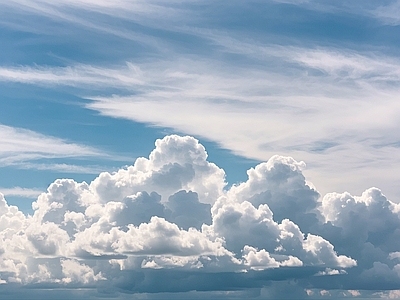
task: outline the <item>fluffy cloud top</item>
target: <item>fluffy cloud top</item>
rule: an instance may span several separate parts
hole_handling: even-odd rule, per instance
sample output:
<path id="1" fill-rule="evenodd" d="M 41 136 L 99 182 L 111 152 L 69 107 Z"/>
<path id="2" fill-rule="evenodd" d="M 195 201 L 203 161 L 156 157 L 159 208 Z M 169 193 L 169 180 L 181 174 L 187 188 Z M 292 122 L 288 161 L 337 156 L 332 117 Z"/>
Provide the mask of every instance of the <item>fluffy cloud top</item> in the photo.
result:
<path id="1" fill-rule="evenodd" d="M 296 280 L 298 289 L 305 296 L 311 296 L 315 290 L 346 289 L 358 295 L 362 289 L 400 288 L 400 206 L 388 200 L 377 188 L 368 189 L 359 197 L 348 194 L 330 193 L 321 198 L 318 192 L 308 184 L 302 173 L 305 164 L 288 157 L 275 156 L 249 170 L 247 181 L 226 189 L 224 170 L 207 160 L 207 152 L 195 138 L 172 135 L 156 141 L 156 147 L 147 158 L 138 158 L 133 165 L 113 173 L 102 173 L 90 183 L 80 183 L 67 179 L 56 180 L 33 204 L 34 214 L 26 217 L 17 207 L 8 205 L 4 197 L 0 194 L 0 290 L 16 286 L 35 287 L 91 287 L 101 294 L 104 289 L 125 293 L 178 292 L 195 290 L 212 291 L 233 291 L 245 287 L 262 291 L 269 288 L 282 288 L 282 282 Z M 336 280 L 325 280 L 328 276 Z"/>

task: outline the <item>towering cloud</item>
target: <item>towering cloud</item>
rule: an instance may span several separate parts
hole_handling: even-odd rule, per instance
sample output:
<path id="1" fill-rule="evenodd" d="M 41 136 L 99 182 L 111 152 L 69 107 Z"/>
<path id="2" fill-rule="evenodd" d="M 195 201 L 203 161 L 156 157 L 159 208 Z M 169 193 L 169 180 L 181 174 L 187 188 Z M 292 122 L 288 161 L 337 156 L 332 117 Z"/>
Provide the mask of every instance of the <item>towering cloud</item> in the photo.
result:
<path id="1" fill-rule="evenodd" d="M 119 293 L 187 292 L 194 290 L 207 292 L 214 291 L 235 291 L 246 287 L 257 295 L 277 295 L 277 290 L 284 289 L 308 297 L 332 289 L 350 290 L 344 295 L 361 295 L 358 290 L 400 288 L 400 206 L 390 201 L 376 188 L 369 189 L 359 197 L 348 194 L 330 193 L 321 198 L 318 192 L 308 184 L 302 173 L 305 164 L 288 157 L 275 156 L 249 170 L 247 181 L 227 188 L 224 171 L 208 160 L 204 147 L 194 138 L 172 135 L 156 141 L 156 147 L 147 158 L 138 158 L 133 165 L 113 173 L 101 173 L 91 184 L 65 179 L 56 180 L 33 204 L 34 216 L 26 216 L 14 206 L 9 205 L 0 194 L 0 289 L 6 291 L 20 286 L 44 288 L 89 287 L 99 295 L 105 291 Z M 291 288 L 285 287 L 285 281 Z"/>

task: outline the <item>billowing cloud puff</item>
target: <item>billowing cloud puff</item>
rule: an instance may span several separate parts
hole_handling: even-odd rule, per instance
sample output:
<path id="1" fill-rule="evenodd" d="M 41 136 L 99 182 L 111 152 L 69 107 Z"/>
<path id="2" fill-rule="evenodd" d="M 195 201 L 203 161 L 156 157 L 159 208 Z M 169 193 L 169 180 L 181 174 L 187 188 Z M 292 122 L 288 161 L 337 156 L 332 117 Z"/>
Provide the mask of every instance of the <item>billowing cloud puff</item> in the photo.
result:
<path id="1" fill-rule="evenodd" d="M 167 136 L 162 140 L 156 140 L 156 147 L 150 154 L 149 159 L 145 158 L 138 158 L 133 165 L 126 169 L 122 169 L 113 174 L 103 173 L 91 183 L 91 188 L 100 202 L 107 202 L 111 200 L 119 201 L 125 197 L 143 191 L 155 191 L 163 197 L 162 201 L 166 201 L 170 195 L 182 190 L 194 191 L 198 194 L 200 202 L 205 203 L 213 203 L 221 195 L 226 184 L 224 180 L 225 172 L 214 164 L 207 161 L 207 154 L 204 147 L 196 140 L 190 137 Z"/>
<path id="2" fill-rule="evenodd" d="M 102 173 L 91 183 L 79 183 L 69 179 L 57 179 L 33 204 L 34 214 L 26 217 L 17 207 L 9 205 L 0 193 L 0 290 L 14 285 L 34 287 L 91 287 L 102 293 L 103 289 L 128 293 L 208 291 L 233 291 L 243 288 L 257 289 L 260 295 L 275 295 L 270 288 L 281 289 L 284 285 L 278 282 L 296 280 L 297 286 L 294 290 L 309 295 L 331 289 L 346 289 L 358 295 L 360 289 L 379 289 L 379 283 L 384 283 L 392 289 L 400 289 L 400 206 L 390 201 L 376 188 L 369 189 L 359 197 L 348 194 L 331 193 L 322 197 L 305 179 L 302 173 L 305 164 L 288 157 L 275 156 L 249 170 L 247 181 L 227 188 L 224 171 L 207 160 L 207 152 L 195 138 L 172 135 L 156 141 L 156 147 L 147 158 L 138 158 L 133 165 L 113 173 Z"/>
<path id="3" fill-rule="evenodd" d="M 275 155 L 266 162 L 262 163 L 247 171 L 248 177 L 247 181 L 231 188 L 228 192 L 229 196 L 239 202 L 248 201 L 257 207 L 261 204 L 268 204 L 268 207 L 273 211 L 275 221 L 281 221 L 286 218 L 293 221 L 301 227 L 307 228 L 311 225 L 316 222 L 318 211 L 315 210 L 319 196 L 318 192 L 308 185 L 302 173 L 305 163 L 296 161 L 292 158 Z"/>

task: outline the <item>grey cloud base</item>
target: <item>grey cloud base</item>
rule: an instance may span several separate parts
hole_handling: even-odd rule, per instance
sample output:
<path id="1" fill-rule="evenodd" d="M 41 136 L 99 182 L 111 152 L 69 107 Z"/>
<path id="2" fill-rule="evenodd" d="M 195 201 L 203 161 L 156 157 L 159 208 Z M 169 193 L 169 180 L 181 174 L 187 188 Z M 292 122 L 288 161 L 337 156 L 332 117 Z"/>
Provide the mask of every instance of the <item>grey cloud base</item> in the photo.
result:
<path id="1" fill-rule="evenodd" d="M 305 180 L 301 170 L 306 166 L 290 157 L 275 156 L 248 171 L 248 181 L 226 188 L 225 172 L 207 159 L 207 152 L 195 138 L 172 135 L 156 141 L 156 147 L 147 158 L 138 158 L 133 165 L 112 174 L 103 172 L 90 184 L 64 179 L 56 180 L 33 204 L 34 216 L 26 216 L 14 206 L 10 206 L 0 193 L 0 299 L 15 292 L 15 297 L 24 297 L 26 291 L 34 291 L 30 296 L 61 288 L 68 299 L 68 289 L 83 288 L 80 297 L 121 297 L 135 293 L 140 297 L 164 297 L 166 293 L 174 293 L 174 298 L 210 296 L 224 298 L 234 297 L 274 298 L 290 296 L 316 298 L 323 296 L 352 296 L 384 290 L 400 290 L 400 205 L 391 202 L 376 188 L 368 189 L 359 197 L 348 194 L 329 193 L 323 197 Z"/>

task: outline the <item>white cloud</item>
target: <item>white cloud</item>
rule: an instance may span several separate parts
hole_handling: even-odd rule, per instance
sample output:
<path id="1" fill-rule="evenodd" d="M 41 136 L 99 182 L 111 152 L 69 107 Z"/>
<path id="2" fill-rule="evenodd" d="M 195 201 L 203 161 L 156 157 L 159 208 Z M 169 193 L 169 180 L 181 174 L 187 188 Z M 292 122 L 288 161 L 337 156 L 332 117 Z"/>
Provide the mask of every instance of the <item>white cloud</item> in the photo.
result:
<path id="1" fill-rule="evenodd" d="M 9 19 L 0 21 L 5 26 L 57 35 L 69 24 L 78 29 L 94 31 L 135 42 L 156 49 L 158 60 L 150 62 L 123 57 L 129 62 L 111 66 L 76 64 L 67 67 L 27 66 L 0 67 L 0 80 L 49 87 L 67 86 L 91 100 L 86 107 L 107 116 L 138 121 L 204 137 L 238 154 L 265 161 L 247 172 L 250 179 L 227 190 L 223 170 L 208 161 L 206 151 L 194 138 L 171 136 L 159 141 L 149 158 L 138 158 L 134 165 L 113 173 L 103 172 L 90 185 L 70 180 L 56 180 L 34 203 L 34 217 L 24 216 L 16 207 L 10 206 L 0 196 L 0 283 L 29 285 L 38 284 L 104 288 L 103 284 L 133 293 L 137 292 L 216 288 L 225 291 L 237 286 L 259 288 L 266 283 L 265 294 L 274 289 L 287 292 L 293 286 L 324 296 L 334 295 L 334 289 L 346 289 L 346 295 L 360 296 L 358 289 L 379 289 L 382 285 L 394 290 L 381 296 L 396 297 L 399 286 L 399 207 L 376 189 L 369 189 L 358 197 L 365 187 L 379 185 L 392 198 L 398 194 L 398 118 L 399 60 L 375 49 L 362 52 L 350 49 L 307 46 L 273 45 L 260 38 L 200 28 L 183 25 L 198 17 L 182 8 L 179 1 L 170 1 L 170 8 L 161 1 L 29 1 L 4 1 L 0 6 L 26 18 L 18 24 Z M 77 172 L 100 172 L 99 168 L 40 162 L 41 158 L 87 157 L 102 156 L 99 150 L 25 130 L 3 126 L 0 130 L 0 165 Z M 120 27 L 125 21 L 149 28 L 161 28 L 203 39 L 213 51 L 207 59 L 176 52 L 175 46 L 162 39 Z M 386 24 L 397 25 L 398 2 L 388 6 L 371 10 L 361 9 L 354 12 L 378 18 Z M 325 4 L 309 1 L 280 1 L 319 10 L 348 10 L 353 4 Z M 53 32 L 48 32 L 48 27 L 33 22 L 38 16 L 55 24 Z M 33 190 L 4 190 L 7 195 L 33 195 Z M 313 181 L 322 195 L 331 190 L 339 190 L 320 199 L 317 189 L 306 181 L 305 176 Z M 304 170 L 305 164 L 287 156 L 309 162 L 309 170 Z M 232 64 L 232 56 L 246 64 Z M 221 271 L 228 279 L 216 280 Z"/>
<path id="2" fill-rule="evenodd" d="M 334 1 L 334 2 L 310 0 L 273 0 L 274 2 L 295 5 L 309 10 L 331 14 L 348 14 L 366 18 L 374 18 L 386 25 L 397 26 L 400 20 L 399 16 L 400 4 L 399 0 L 377 1 L 370 0 L 358 1 Z"/>
<path id="3" fill-rule="evenodd" d="M 394 26 L 398 26 L 400 23 L 400 2 L 397 0 L 395 0 L 390 2 L 390 3 L 386 5 L 382 5 L 378 6 L 378 7 L 370 12 L 371 15 L 379 20 L 385 24 Z"/>
<path id="4" fill-rule="evenodd" d="M 129 63 L 125 66 L 108 68 L 79 65 L 65 68 L 33 67 L 1 68 L 0 73 L 2 80 L 48 85 L 61 84 L 86 89 L 103 91 L 110 87 L 118 88 L 124 94 L 136 91 L 133 96 L 88 97 L 93 101 L 86 106 L 107 116 L 129 119 L 196 135 L 218 142 L 220 146 L 247 157 L 263 160 L 277 153 L 289 155 L 313 163 L 306 172 L 325 194 L 331 187 L 342 192 L 350 186 L 353 193 L 359 193 L 368 185 L 380 185 L 392 199 L 398 194 L 394 184 L 398 177 L 393 167 L 400 158 L 396 153 L 398 136 L 397 132 L 399 107 L 396 101 L 400 79 L 398 59 L 369 52 L 361 53 L 346 49 L 285 47 L 274 45 L 254 45 L 254 41 L 222 37 L 217 33 L 212 39 L 217 41 L 228 51 L 260 62 L 258 67 L 235 67 L 208 59 L 181 58 L 172 62 L 161 61 L 137 64 Z M 268 67 L 271 61 L 278 59 L 282 64 L 282 70 Z"/>
<path id="5" fill-rule="evenodd" d="M 140 24 L 147 27 L 162 29 L 170 28 L 173 22 L 176 28 L 181 25 L 181 22 L 186 22 L 197 18 L 197 16 L 189 10 L 183 9 L 179 7 L 180 1 L 168 1 L 168 3 L 161 1 L 115 1 L 111 2 L 107 1 L 91 1 L 87 0 L 65 1 L 50 1 L 36 0 L 32 1 L 20 0 L 14 0 L 0 3 L 0 6 L 5 10 L 12 12 L 5 16 L 0 20 L 0 24 L 6 27 L 10 27 L 22 31 L 50 35 L 64 34 L 65 24 L 69 26 L 76 26 L 86 31 L 99 33 L 139 43 L 158 50 L 165 49 L 165 44 L 148 35 L 136 31 L 128 30 L 116 25 L 121 23 L 119 21 L 132 24 Z M 52 22 L 52 32 L 50 33 L 44 24 L 48 22 Z M 23 24 L 17 20 L 24 18 Z M 90 19 L 86 17 L 89 13 L 92 17 Z M 37 22 L 37 17 L 41 19 L 42 22 Z M 199 1 L 191 1 L 192 4 Z M 112 20 L 120 20 L 115 22 Z"/>
<path id="6" fill-rule="evenodd" d="M 60 85 L 75 86 L 79 87 L 83 85 L 88 85 L 102 87 L 105 85 L 109 86 L 113 82 L 120 87 L 126 87 L 134 85 L 142 85 L 143 83 L 140 79 L 139 74 L 134 75 L 139 71 L 134 65 L 128 64 L 125 74 L 122 74 L 119 69 L 109 70 L 103 68 L 84 65 L 79 65 L 72 67 L 59 67 L 57 68 L 41 67 L 34 68 L 30 67 L 25 67 L 3 68 L 0 69 L 0 77 L 2 80 L 9 81 L 33 84 L 46 85 Z"/>
<path id="7" fill-rule="evenodd" d="M 361 296 L 361 293 L 357 290 L 348 290 L 348 292 L 351 296 L 356 297 Z"/>
<path id="8" fill-rule="evenodd" d="M 51 86 L 70 86 L 82 89 L 79 94 L 90 95 L 93 101 L 88 107 L 108 116 L 129 119 L 154 125 L 174 128 L 178 131 L 207 138 L 238 154 L 264 161 L 276 153 L 293 156 L 297 159 L 313 162 L 307 173 L 323 193 L 331 189 L 343 191 L 351 185 L 353 193 L 361 193 L 368 186 L 376 184 L 382 187 L 392 199 L 400 193 L 394 184 L 399 177 L 393 168 L 400 160 L 396 150 L 399 138 L 397 133 L 399 108 L 397 99 L 399 82 L 399 60 L 395 55 L 390 57 L 380 49 L 369 47 L 361 51 L 354 44 L 352 49 L 315 46 L 319 43 L 303 46 L 274 44 L 255 34 L 239 34 L 232 29 L 206 28 L 203 21 L 208 17 L 192 8 L 204 8 L 201 1 L 182 2 L 178 1 L 116 1 L 112 2 L 83 0 L 67 1 L 31 1 L 17 0 L 0 3 L 6 12 L 10 8 L 17 17 L 24 16 L 24 25 L 14 19 L 5 22 L 5 26 L 22 26 L 27 30 L 36 30 L 42 24 L 34 17 L 53 20 L 62 35 L 66 23 L 80 30 L 87 29 L 132 40 L 151 48 L 154 55 L 151 63 L 131 57 L 123 57 L 127 64 L 118 59 L 119 66 L 106 67 L 87 64 L 72 64 L 66 67 L 30 66 L 0 67 L 0 80 Z M 367 1 L 360 3 L 280 0 L 275 2 L 288 3 L 327 13 L 347 13 L 390 20 L 395 19 L 399 1 L 390 1 L 385 5 Z M 209 47 L 218 59 L 181 53 L 173 42 L 139 30 L 133 30 L 123 22 L 139 24 L 145 28 L 160 29 L 200 39 L 203 47 Z M 228 54 L 234 54 L 246 64 L 232 64 Z M 112 89 L 116 97 L 107 96 L 108 89 Z M 335 178 L 326 183 L 318 178 Z M 262 1 L 253 1 L 252 4 L 265 5 Z M 365 162 L 374 161 L 374 167 Z M 43 31 L 50 35 L 45 25 Z"/>
<path id="9" fill-rule="evenodd" d="M 320 199 L 317 191 L 310 188 L 302 173 L 305 164 L 288 157 L 276 156 L 248 171 L 249 180 L 223 191 L 225 185 L 223 170 L 208 162 L 205 150 L 194 138 L 172 135 L 156 142 L 156 148 L 148 158 L 138 158 L 134 165 L 113 174 L 103 173 L 91 183 L 79 183 L 68 179 L 56 180 L 34 203 L 34 216 L 25 216 L 14 206 L 9 206 L 2 195 L 0 199 L 0 274 L 5 286 L 16 284 L 28 286 L 39 284 L 53 284 L 55 288 L 62 286 L 86 287 L 117 286 L 123 290 L 128 286 L 136 292 L 148 292 L 150 287 L 128 278 L 147 276 L 147 285 L 166 292 L 172 284 L 178 292 L 187 283 L 194 289 L 203 288 L 212 289 L 214 277 L 222 273 L 245 286 L 254 285 L 257 280 L 276 273 L 283 280 L 297 278 L 301 289 L 321 292 L 344 288 L 343 294 L 357 296 L 356 290 L 378 290 L 383 281 L 394 289 L 398 288 L 399 271 L 398 252 L 399 205 L 391 202 L 375 187 L 366 191 L 359 197 L 345 194 L 331 193 Z M 157 274 L 163 274 L 168 286 L 159 286 Z M 335 281 L 324 281 L 324 276 L 314 275 L 334 275 Z M 221 283 L 218 289 L 229 290 L 229 284 Z M 178 288 L 176 280 L 189 280 Z M 166 186 L 173 176 L 175 184 Z M 187 169 L 192 170 L 188 178 Z"/>
<path id="10" fill-rule="evenodd" d="M 397 87 L 400 81 L 398 70 L 399 62 L 395 59 L 328 50 L 286 49 L 282 48 L 280 53 L 288 63 L 293 62 L 299 64 L 299 68 L 288 68 L 297 75 L 290 77 L 285 74 L 285 69 L 279 72 L 266 70 L 241 70 L 219 71 L 216 66 L 203 71 L 205 63 L 194 61 L 187 62 L 193 69 L 180 71 L 185 76 L 179 78 L 163 73 L 162 83 L 170 88 L 145 91 L 135 96 L 93 97 L 88 107 L 107 116 L 129 119 L 162 127 L 168 127 L 216 141 L 223 147 L 241 155 L 262 160 L 277 153 L 283 153 L 314 163 L 308 172 L 314 181 L 324 192 L 328 191 L 327 182 L 336 189 L 344 190 L 349 181 L 354 193 L 364 190 L 364 182 L 381 185 L 393 198 L 397 193 L 392 184 L 396 179 L 392 161 L 400 160 L 395 153 L 398 137 L 395 129 L 398 125 Z M 165 68 L 183 68 L 179 62 Z M 152 78 L 160 77 L 160 65 Z M 324 71 L 323 75 L 312 75 L 315 70 Z M 389 178 L 382 179 L 382 174 L 388 174 Z M 331 166 L 334 160 L 336 167 Z M 366 163 L 373 160 L 374 164 Z"/>
<path id="11" fill-rule="evenodd" d="M 163 197 L 162 201 L 166 201 L 168 197 L 181 190 L 190 190 L 194 191 L 198 194 L 200 202 L 205 203 L 212 203 L 221 195 L 226 183 L 224 180 L 225 172 L 214 164 L 207 161 L 207 154 L 203 146 L 196 140 L 190 137 L 169 136 L 161 140 L 157 140 L 156 147 L 150 154 L 149 159 L 145 158 L 138 158 L 134 164 L 126 169 L 122 169 L 112 174 L 104 172 L 90 184 L 96 192 L 101 201 L 108 201 L 111 199 L 115 199 L 119 201 L 125 197 L 144 190 L 156 191 Z"/>
<path id="12" fill-rule="evenodd" d="M 70 164 L 60 163 L 35 163 L 23 161 L 24 162 L 12 163 L 11 165 L 18 168 L 23 169 L 31 169 L 49 171 L 47 170 L 66 173 L 80 174 L 78 173 L 87 174 L 97 174 L 105 170 L 105 167 L 97 166 L 91 166 L 93 165 L 86 166 Z"/>
<path id="13" fill-rule="evenodd" d="M 232 32 L 205 29 L 195 25 L 178 26 L 173 22 L 168 22 L 161 15 L 165 13 L 169 20 L 196 19 L 177 1 L 167 7 L 161 1 L 141 2 L 119 1 L 113 4 L 88 1 L 33 1 L 17 1 L 12 4 L 14 8 L 21 6 L 33 13 L 50 16 L 54 18 L 68 14 L 64 19 L 70 20 L 72 15 L 80 28 L 110 27 L 93 16 L 94 24 L 85 24 L 67 8 L 79 9 L 89 13 L 99 12 L 123 20 L 128 14 L 145 27 L 158 26 L 208 41 L 215 51 L 224 58 L 233 53 L 251 64 L 236 65 L 218 56 L 218 60 L 179 53 L 166 41 L 149 36 L 142 37 L 155 45 L 159 58 L 151 63 L 136 60 L 130 56 L 125 64 L 116 66 L 98 66 L 86 64 L 77 64 L 64 67 L 33 66 L 0 67 L 0 80 L 51 86 L 71 86 L 80 89 L 79 94 L 90 95 L 91 102 L 87 107 L 107 116 L 123 118 L 163 127 L 167 127 L 218 142 L 220 146 L 248 157 L 264 160 L 277 153 L 293 156 L 297 159 L 313 162 L 307 173 L 325 194 L 331 188 L 342 192 L 351 185 L 353 193 L 361 193 L 368 185 L 379 184 L 392 199 L 399 194 L 394 182 L 399 178 L 393 167 L 400 159 L 396 151 L 399 138 L 397 133 L 399 108 L 397 97 L 400 79 L 398 58 L 389 56 L 375 49 L 361 51 L 341 48 L 271 44 L 256 36 L 242 36 Z M 136 32 L 113 27 L 113 31 L 132 35 Z M 108 89 L 113 89 L 114 96 L 107 96 Z M 341 4 L 336 5 L 344 9 L 347 5 Z M 311 0 L 309 8 L 317 3 Z M 318 178 L 336 178 L 324 181 Z M 388 174 L 383 181 L 382 174 Z M 367 161 L 375 161 L 372 166 Z"/>
<path id="14" fill-rule="evenodd" d="M 262 270 L 270 268 L 275 268 L 279 267 L 279 263 L 274 259 L 270 256 L 270 254 L 263 249 L 260 251 L 256 251 L 258 250 L 252 247 L 246 246 L 245 246 L 243 250 L 243 257 L 245 260 L 245 265 L 250 266 L 250 269 L 257 270 Z"/>
<path id="15" fill-rule="evenodd" d="M 12 127 L 4 125 L 0 125 L 1 153 L 3 160 L 5 155 L 11 156 L 13 154 L 38 156 L 38 157 L 47 155 L 67 157 L 82 156 L 89 156 L 100 155 L 99 151 L 90 147 L 74 144 L 61 139 L 43 135 L 30 130 Z"/>
<path id="16" fill-rule="evenodd" d="M 346 274 L 348 273 L 344 270 L 340 270 L 327 268 L 323 271 L 321 271 L 316 274 L 316 276 L 326 276 L 326 275 L 330 276 L 335 275 Z"/>
<path id="17" fill-rule="evenodd" d="M 7 188 L 1 188 L 0 186 L 0 192 L 5 196 L 18 196 L 27 198 L 31 198 L 35 199 L 44 191 L 36 189 L 31 189 L 19 187 Z"/>
<path id="18" fill-rule="evenodd" d="M 88 266 L 84 264 L 80 264 L 78 261 L 67 259 L 63 259 L 65 260 L 61 260 L 62 274 L 63 272 L 64 277 L 61 282 L 68 284 L 72 282 L 80 282 L 84 284 L 92 283 L 99 280 L 104 280 L 100 271 L 98 274 L 94 274 L 94 271 Z"/>
<path id="19" fill-rule="evenodd" d="M 367 189 L 360 197 L 355 197 L 347 193 L 340 194 L 336 193 L 329 193 L 322 198 L 320 209 L 326 221 L 337 227 L 342 228 L 341 233 L 342 239 L 347 239 L 351 238 L 354 246 L 360 242 L 373 242 L 374 245 L 384 244 L 386 248 L 394 252 L 398 249 L 399 244 L 395 242 L 398 238 L 399 233 L 397 229 L 400 225 L 400 221 L 398 213 L 398 204 L 393 203 L 385 197 L 379 189 L 375 188 Z"/>
<path id="20" fill-rule="evenodd" d="M 325 290 L 321 290 L 320 293 L 321 296 L 330 296 L 331 294 L 329 291 Z"/>
<path id="21" fill-rule="evenodd" d="M 30 130 L 3 125 L 0 124 L 0 167 L 13 166 L 27 169 L 51 170 L 64 171 L 83 173 L 94 173 L 93 167 L 76 166 L 64 164 L 44 163 L 40 163 L 40 160 L 47 159 L 74 158 L 92 157 L 103 158 L 107 157 L 107 154 L 103 153 L 99 150 L 91 147 L 74 143 L 58 138 L 41 134 Z M 33 191 L 19 189 L 10 189 L 5 191 L 6 194 L 32 195 Z"/>

